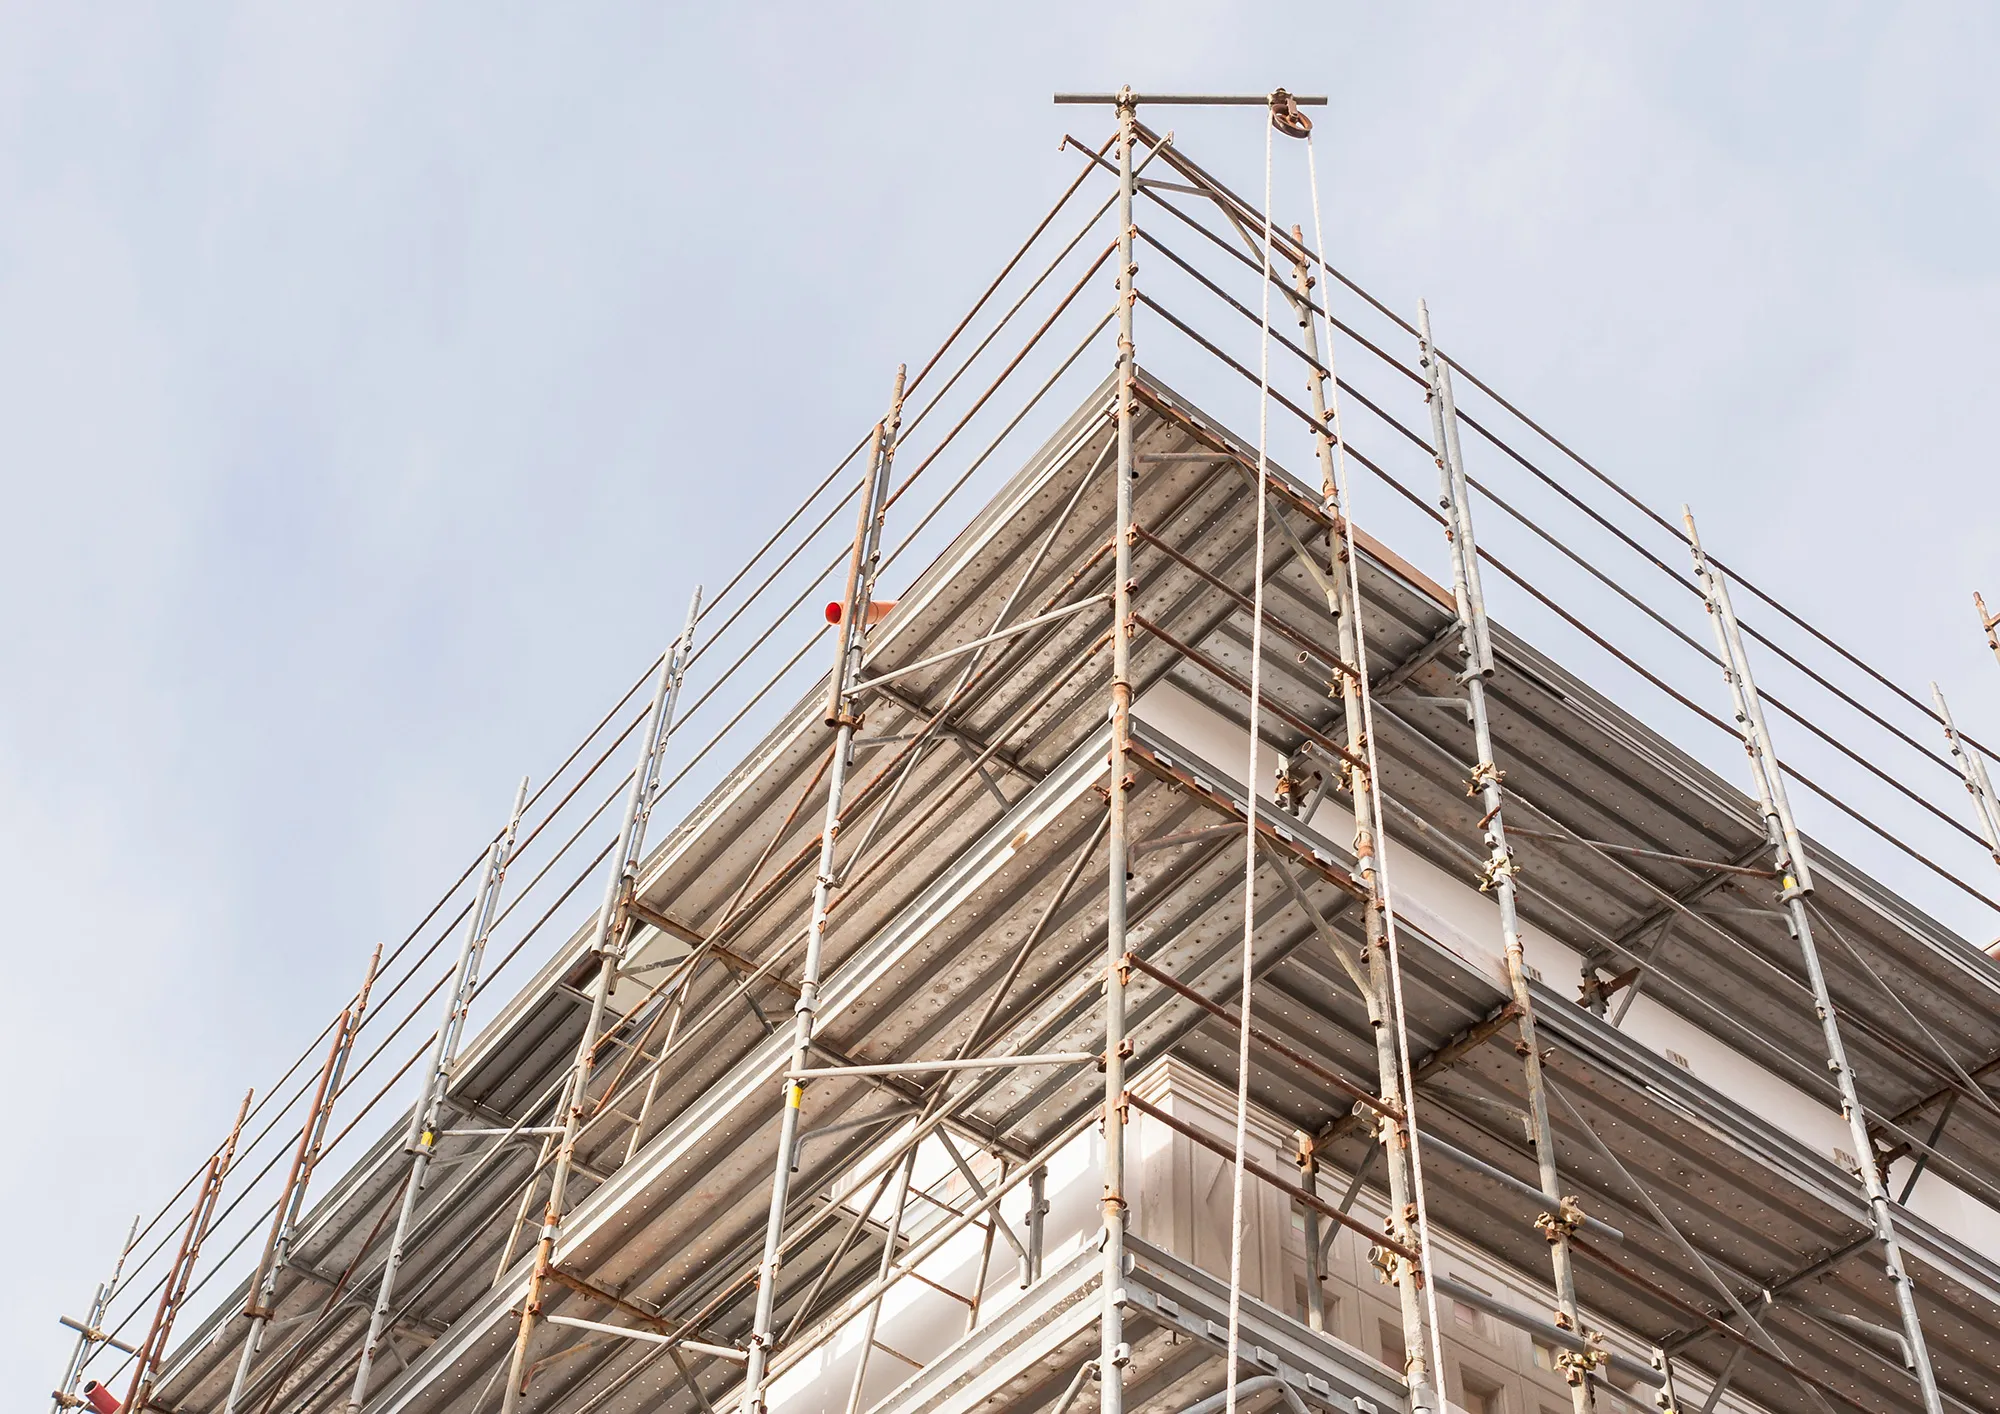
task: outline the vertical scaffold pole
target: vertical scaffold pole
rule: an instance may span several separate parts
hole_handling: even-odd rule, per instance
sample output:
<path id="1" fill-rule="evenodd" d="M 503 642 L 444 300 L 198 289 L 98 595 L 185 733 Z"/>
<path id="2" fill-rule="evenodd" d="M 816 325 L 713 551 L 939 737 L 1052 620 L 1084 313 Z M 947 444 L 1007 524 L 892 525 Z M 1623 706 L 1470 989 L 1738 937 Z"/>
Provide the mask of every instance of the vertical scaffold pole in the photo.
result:
<path id="1" fill-rule="evenodd" d="M 515 1414 L 527 1389 L 527 1357 L 544 1293 L 548 1287 L 564 1211 L 567 1184 L 575 1165 L 576 1145 L 589 1100 L 588 1087 L 596 1059 L 604 1016 L 630 934 L 647 823 L 653 806 L 667 743 L 672 733 L 678 692 L 693 646 L 702 593 L 698 585 L 691 598 L 684 627 L 674 646 L 665 653 L 628 793 L 621 830 L 593 934 L 592 950 L 599 959 L 598 976 L 590 994 L 589 1010 L 564 1093 L 562 1138 L 556 1154 L 535 1260 L 503 1393 L 502 1414 Z"/>
<path id="2" fill-rule="evenodd" d="M 1128 86 L 1117 96 L 1118 250 L 1117 442 L 1113 657 L 1111 686 L 1107 846 L 1108 860 L 1103 1131 L 1103 1171 L 1100 1302 L 1100 1348 L 1097 1366 L 1101 1414 L 1123 1414 L 1123 1370 L 1129 1354 L 1123 1336 L 1122 1315 L 1127 1202 L 1124 1195 L 1125 967 L 1128 907 L 1128 828 L 1126 799 L 1131 716 L 1130 647 L 1132 632 L 1132 536 L 1135 477 L 1136 364 L 1134 334 L 1135 291 L 1134 226 L 1136 103 Z"/>
<path id="3" fill-rule="evenodd" d="M 140 1219 L 136 1214 L 109 1281 L 99 1285 L 88 1308 L 62 1382 L 54 1392 L 52 1414 L 62 1414 L 63 1410 L 77 1407 L 84 1402 L 76 1393 L 76 1387 L 96 1347 L 113 1343 L 102 1328 L 110 1302 L 121 1288 L 124 1263 L 136 1242 Z"/>
<path id="4" fill-rule="evenodd" d="M 1975 591 L 1973 595 L 1974 604 L 1980 620 L 1982 630 L 1986 636 L 1989 647 L 1994 653 L 1996 660 L 2000 660 L 2000 614 L 1989 614 L 1981 595 Z"/>
<path id="5" fill-rule="evenodd" d="M 1039 1281 L 1043 1274 L 1045 1223 L 1050 1210 L 1047 1200 L 1047 1166 L 1043 1163 L 1030 1175 L 1029 1186 L 1030 1197 L 1027 1218 L 1029 1256 L 1028 1265 L 1028 1283 Z"/>
<path id="6" fill-rule="evenodd" d="M 483 953 L 497 913 L 501 889 L 513 851 L 529 784 L 523 777 L 506 825 L 489 849 L 454 971 L 446 1012 L 434 1040 L 422 1094 L 412 1113 L 405 1149 L 410 1157 L 398 1214 L 346 1408 L 358 1412 L 366 1396 L 374 1360 L 389 1325 L 396 1283 L 432 1158 L 444 1099 L 455 1067 L 466 1016 L 478 987 Z"/>
<path id="7" fill-rule="evenodd" d="M 162 1285 L 160 1299 L 151 1327 L 136 1356 L 134 1373 L 123 1408 L 133 1414 L 146 1414 L 158 1369 L 166 1353 L 173 1325 L 190 1286 L 192 1274 L 212 1221 L 222 1186 L 231 1169 L 241 1130 L 250 1108 L 254 1090 L 245 1095 L 230 1133 L 208 1163 L 179 1247 Z"/>
<path id="8" fill-rule="evenodd" d="M 1305 1251 L 1306 1314 L 1308 1327 L 1316 1332 L 1325 1330 L 1324 1268 L 1321 1254 L 1322 1218 L 1317 1208 L 1308 1206 L 1303 1214 L 1303 1235 Z M 1316 1198 L 1318 1194 L 1318 1161 L 1313 1136 L 1301 1131 L 1297 1136 L 1296 1162 L 1300 1173 L 1300 1186 Z"/>
<path id="9" fill-rule="evenodd" d="M 1555 1323 L 1579 1336 L 1586 1334 L 1580 1316 L 1569 1237 L 1583 1217 L 1574 1200 L 1562 1197 L 1534 1008 L 1519 925 L 1513 861 L 1504 828 L 1502 773 L 1496 764 L 1484 682 L 1494 671 L 1489 619 L 1486 613 L 1450 371 L 1432 341 L 1427 304 L 1419 303 L 1420 358 L 1425 372 L 1434 450 L 1441 481 L 1440 500 L 1452 562 L 1454 601 L 1460 624 L 1464 669 L 1458 676 L 1465 689 L 1475 745 L 1475 762 L 1468 793 L 1478 795 L 1487 860 L 1480 870 L 1479 888 L 1494 895 L 1498 906 L 1506 972 L 1515 1005 L 1539 1183 L 1547 1204 L 1535 1223 L 1548 1240 L 1557 1305 Z M 1598 1360 L 1596 1350 L 1559 1355 L 1577 1414 L 1590 1414 L 1596 1403 L 1592 1375 Z"/>
<path id="10" fill-rule="evenodd" d="M 1838 1084 L 1843 1114 L 1849 1126 L 1875 1235 L 1895 1297 L 1912 1368 L 1928 1414 L 1942 1414 L 1941 1401 L 1917 1309 L 1914 1286 L 1905 1269 L 1888 1196 L 1868 1131 L 1867 1118 L 1840 1032 L 1838 1017 L 1821 965 L 1806 906 L 1814 884 L 1788 802 L 1782 772 L 1764 718 L 1724 577 L 1705 557 L 1691 513 L 1684 508 L 1684 518 L 1695 570 L 1712 623 L 1768 838 L 1775 851 L 1788 929 L 1799 946 L 1821 1026 L 1829 1066 Z"/>
<path id="11" fill-rule="evenodd" d="M 1407 1248 L 1420 1247 L 1410 1155 L 1411 1139 L 1397 1034 L 1402 1022 L 1394 997 L 1383 895 L 1376 863 L 1374 784 L 1365 763 L 1368 759 L 1362 683 L 1353 666 L 1360 661 L 1359 605 L 1347 562 L 1347 537 L 1337 529 L 1330 535 L 1332 567 L 1329 607 L 1334 614 L 1350 795 L 1354 819 L 1355 881 L 1363 891 L 1365 961 L 1368 989 L 1363 998 L 1375 1044 L 1380 1094 L 1390 1112 L 1380 1118 L 1390 1203 L 1388 1232 Z M 1338 528 L 1345 520 L 1335 459 L 1340 433 L 1311 305 L 1314 282 L 1308 262 L 1299 258 L 1294 264 L 1295 303 L 1308 360 L 1308 389 L 1316 422 L 1315 445 L 1322 472 L 1322 507 Z M 1405 1372 L 1412 1414 L 1433 1414 L 1440 1407 L 1434 1391 L 1431 1351 L 1435 1345 L 1426 1315 L 1423 1285 L 1428 1276 L 1412 1262 L 1384 1253 L 1397 1288 L 1405 1352 Z"/>
<path id="12" fill-rule="evenodd" d="M 835 852 L 856 731 L 862 718 L 853 689 L 859 674 L 879 560 L 881 534 L 900 422 L 906 369 L 897 368 L 888 415 L 876 428 L 864 481 L 844 597 L 835 627 L 837 656 L 829 687 L 827 723 L 837 731 L 828 774 L 828 789 L 789 1060 L 763 1252 L 758 1271 L 754 1322 L 748 1345 L 741 1409 L 747 1414 L 761 1414 L 765 1407 L 765 1382 L 773 1341 L 784 1222 L 804 1095 L 796 1074 L 807 1066 L 814 1037 L 823 951 L 832 895 L 836 885 Z"/>
<path id="13" fill-rule="evenodd" d="M 1996 862 L 2000 865 L 2000 799 L 1996 799 L 1984 762 L 1977 748 L 1962 742 L 1938 684 L 1933 682 L 1931 687 L 1935 704 L 1951 753 L 1958 765 L 1967 790 L 1973 801 L 1980 829 Z"/>
<path id="14" fill-rule="evenodd" d="M 302 1127 L 294 1157 L 274 1212 L 271 1232 L 250 1283 L 244 1314 L 251 1322 L 224 1407 L 224 1414 L 234 1414 L 275 1308 L 277 1282 L 286 1265 L 312 1173 L 321 1152 L 329 1119 L 359 1027 L 363 1020 L 381 956 L 379 943 L 372 952 L 361 988 L 337 1020 L 334 1035 Z"/>

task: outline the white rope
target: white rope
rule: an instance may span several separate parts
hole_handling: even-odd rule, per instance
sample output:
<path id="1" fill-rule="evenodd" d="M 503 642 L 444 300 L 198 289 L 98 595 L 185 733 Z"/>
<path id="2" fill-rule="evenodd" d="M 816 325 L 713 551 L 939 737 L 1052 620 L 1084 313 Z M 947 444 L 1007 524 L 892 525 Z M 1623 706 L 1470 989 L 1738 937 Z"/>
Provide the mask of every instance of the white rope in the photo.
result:
<path id="1" fill-rule="evenodd" d="M 1256 508 L 1248 724 L 1248 763 L 1245 774 L 1246 816 L 1244 876 L 1244 919 L 1241 952 L 1240 1013 L 1233 1163 L 1227 1346 L 1225 1376 L 1225 1414 L 1236 1414 L 1237 1374 L 1240 1343 L 1245 1186 L 1249 1092 L 1258 791 L 1266 532 L 1266 489 L 1268 474 L 1268 420 L 1270 369 L 1270 299 L 1273 240 L 1271 212 L 1274 124 L 1265 124 L 1265 173 Z"/>
<path id="2" fill-rule="evenodd" d="M 1420 1151 L 1416 1095 L 1406 1024 L 1395 909 L 1392 904 L 1372 702 L 1358 566 L 1349 494 L 1345 448 L 1340 419 L 1339 382 L 1334 366 L 1331 284 L 1326 260 L 1313 148 L 1309 133 L 1305 139 L 1321 302 L 1326 314 L 1327 336 L 1322 355 L 1329 377 L 1339 521 L 1347 555 L 1351 607 L 1355 618 L 1356 673 L 1363 718 L 1363 746 L 1370 782 L 1371 820 L 1366 822 L 1374 837 L 1377 883 L 1383 914 L 1394 1009 L 1394 1032 L 1402 1085 L 1403 1119 L 1408 1141 L 1419 1253 L 1424 1270 L 1422 1288 L 1431 1359 L 1431 1385 L 1443 1402 L 1444 1370 L 1435 1285 L 1430 1276 L 1435 1272 Z"/>

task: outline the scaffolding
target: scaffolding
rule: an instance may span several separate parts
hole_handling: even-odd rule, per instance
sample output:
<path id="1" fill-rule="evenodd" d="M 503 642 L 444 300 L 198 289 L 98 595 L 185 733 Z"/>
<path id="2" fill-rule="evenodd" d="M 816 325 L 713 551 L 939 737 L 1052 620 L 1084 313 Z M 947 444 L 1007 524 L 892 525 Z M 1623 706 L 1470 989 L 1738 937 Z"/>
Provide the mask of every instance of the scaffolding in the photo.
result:
<path id="1" fill-rule="evenodd" d="M 401 942 L 370 960 L 365 986 L 148 1223 L 89 1305 L 55 1402 L 71 1408 L 128 1375 L 127 1414 L 429 1414 L 1001 1409 L 1179 1414 L 1281 1400 L 1296 1414 L 1459 1405 L 1444 1307 L 1494 1318 L 1546 1348 L 1571 1408 L 1993 1411 L 2000 1258 L 1923 1215 L 1918 1185 L 1999 1209 L 2000 969 L 1965 940 L 2000 909 L 1972 873 L 2000 856 L 1988 747 L 1789 608 L 1538 424 L 1434 341 L 1428 306 L 1406 321 L 1328 261 L 1307 96 L 1134 95 L 1061 96 L 1116 119 L 1064 190 L 929 360 L 895 374 L 889 408 L 615 702 Z M 1147 1227 L 1128 1157 L 1142 1131 L 1205 1153 L 1232 1181 L 1227 1270 L 1186 1261 Z M 1259 109 L 1267 130 L 1264 201 L 1243 198 L 1140 115 L 1186 105 Z M 1820 1148 L 1662 1048 L 1679 1031 L 1705 1038 L 1844 1124 L 1844 1149 Z M 1292 1312 L 1246 1290 L 1247 1192 L 1273 1193 L 1303 1225 L 1304 1294 Z M 1397 1346 L 1367 1357 L 1335 1334 L 1325 1286 L 1343 1232 L 1393 1291 Z M 1085 1148 L 1101 1181 L 1088 1243 L 1050 1260 L 1051 1173 Z M 1235 1096 L 1234 1133 L 1210 1133 L 1148 1086 L 1170 1060 Z M 917 1356 L 884 1337 L 885 1313 L 916 1291 L 965 1309 L 948 1340 Z M 1448 1271 L 1447 1241 L 1538 1292 L 1533 1311 Z M 1252 1152 L 1251 1109 L 1297 1129 L 1294 1175 Z M 1313 234 L 1277 219 L 1274 173 L 1303 186 Z M 214 1283 L 213 1314 L 170 1350 L 174 1316 Z M 1199 406 L 1236 405 L 1256 397 L 1254 441 Z M 940 1280 L 935 1259 L 967 1242 L 967 1290 Z M 548 959 L 510 997 L 495 984 L 522 954 Z M 1443 536 L 1440 582 L 1404 558 Z M 343 1175 L 306 1206 L 306 1180 L 338 1156 Z M 671 803 L 679 822 L 649 850 L 648 820 Z M 1817 835 L 1794 819 L 1788 786 L 1809 795 Z M 1553 959 L 1576 970 L 1574 997 L 1544 977 Z M 572 896 L 597 879 L 603 902 L 578 918 Z"/>

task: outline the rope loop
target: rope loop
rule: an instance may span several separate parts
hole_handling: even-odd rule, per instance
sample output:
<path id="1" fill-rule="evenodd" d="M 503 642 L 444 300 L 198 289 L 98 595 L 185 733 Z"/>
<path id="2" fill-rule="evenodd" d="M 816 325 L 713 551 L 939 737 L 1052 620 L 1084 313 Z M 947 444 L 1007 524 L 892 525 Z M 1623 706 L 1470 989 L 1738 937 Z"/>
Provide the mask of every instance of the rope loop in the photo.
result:
<path id="1" fill-rule="evenodd" d="M 1270 129 L 1265 140 L 1258 425 L 1248 718 L 1249 759 L 1243 779 L 1247 783 L 1239 1026 L 1232 1162 L 1231 1220 L 1224 1414 L 1236 1414 L 1244 1243 L 1245 1182 L 1248 1141 L 1249 1080 L 1254 978 L 1255 888 L 1259 799 L 1256 788 L 1260 735 L 1268 500 L 1271 319 L 1270 296 L 1273 255 L 1272 198 L 1273 148 Z M 1280 98 L 1297 113 L 1288 95 L 1279 90 L 1272 98 L 1273 129 L 1284 131 L 1278 120 Z"/>

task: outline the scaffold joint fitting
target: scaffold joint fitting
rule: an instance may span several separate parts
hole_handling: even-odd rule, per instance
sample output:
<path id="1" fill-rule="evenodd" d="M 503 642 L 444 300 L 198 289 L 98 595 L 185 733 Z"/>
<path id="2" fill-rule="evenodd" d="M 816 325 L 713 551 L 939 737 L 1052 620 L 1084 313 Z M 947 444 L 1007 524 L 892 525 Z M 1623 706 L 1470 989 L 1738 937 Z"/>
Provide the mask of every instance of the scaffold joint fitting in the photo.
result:
<path id="1" fill-rule="evenodd" d="M 1564 1195 L 1559 1202 L 1555 1213 L 1543 1212 L 1536 1217 L 1533 1224 L 1543 1235 L 1552 1244 L 1577 1231 L 1585 1224 L 1586 1216 L 1575 1195 Z"/>
<path id="2" fill-rule="evenodd" d="M 1481 892 L 1491 892 L 1504 880 L 1518 876 L 1520 872 L 1509 851 L 1499 849 L 1481 865 L 1479 872 L 1479 888 Z"/>

